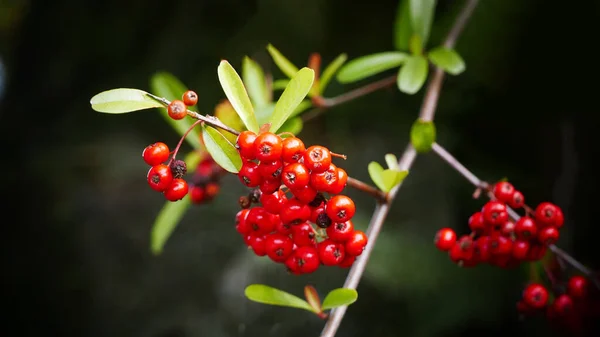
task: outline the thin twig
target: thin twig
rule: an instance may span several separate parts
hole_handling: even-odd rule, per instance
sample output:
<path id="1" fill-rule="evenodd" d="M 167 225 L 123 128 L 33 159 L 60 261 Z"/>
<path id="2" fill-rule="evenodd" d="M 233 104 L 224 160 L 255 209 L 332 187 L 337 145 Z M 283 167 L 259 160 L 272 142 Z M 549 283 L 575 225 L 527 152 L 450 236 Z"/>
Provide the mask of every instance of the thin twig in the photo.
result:
<path id="1" fill-rule="evenodd" d="M 387 202 L 387 194 L 375 187 L 368 184 L 364 182 L 351 177 L 348 177 L 347 181 L 347 185 L 360 191 L 371 195 L 377 199 L 378 201 L 383 203 Z"/>

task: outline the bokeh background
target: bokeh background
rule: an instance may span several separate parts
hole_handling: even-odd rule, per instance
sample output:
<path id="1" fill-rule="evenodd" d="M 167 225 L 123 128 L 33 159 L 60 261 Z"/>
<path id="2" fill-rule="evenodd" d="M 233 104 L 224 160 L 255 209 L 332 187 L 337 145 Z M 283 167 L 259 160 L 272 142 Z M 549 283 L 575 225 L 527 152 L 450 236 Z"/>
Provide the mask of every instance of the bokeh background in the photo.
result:
<path id="1" fill-rule="evenodd" d="M 270 61 L 264 47 L 271 42 L 297 65 L 305 65 L 310 52 L 320 52 L 325 63 L 345 51 L 350 58 L 392 49 L 392 29 L 397 0 L 362 1 L 270 0 L 77 1 L 73 0 L 38 1 L 0 0 L 0 134 L 5 161 L 0 166 L 4 199 L 2 206 L 6 323 L 2 329 L 13 335 L 116 337 L 275 336 L 317 336 L 324 323 L 309 313 L 260 305 L 244 299 L 243 288 L 250 283 L 265 283 L 301 295 L 304 284 L 314 284 L 322 294 L 343 284 L 346 270 L 325 268 L 310 276 L 290 277 L 285 270 L 250 254 L 233 228 L 238 196 L 246 192 L 233 175 L 223 180 L 222 193 L 211 205 L 191 208 L 158 258 L 149 254 L 149 232 L 154 219 L 164 200 L 145 185 L 146 168 L 139 154 L 150 142 L 163 141 L 175 145 L 178 137 L 156 110 L 118 116 L 99 114 L 90 108 L 89 99 L 100 91 L 117 87 L 149 88 L 149 78 L 157 71 L 170 71 L 200 94 L 199 110 L 209 113 L 224 96 L 215 73 L 219 61 L 226 58 L 238 68 L 245 54 L 256 59 L 277 78 L 283 77 Z M 549 199 L 563 207 L 568 221 L 559 244 L 581 261 L 597 269 L 598 173 L 598 68 L 594 48 L 598 41 L 600 10 L 599 1 L 482 0 L 456 47 L 467 62 L 467 72 L 457 77 L 447 77 L 437 114 L 438 141 L 481 177 L 491 181 L 507 177 L 526 194 L 531 204 Z M 460 270 L 432 246 L 435 230 L 448 225 L 466 233 L 468 217 L 484 203 L 471 198 L 472 187 L 433 154 L 420 156 L 394 205 L 360 285 L 358 302 L 349 308 L 338 336 L 458 336 L 553 335 L 543 320 L 518 321 L 514 307 L 527 276 L 522 270 L 504 271 L 485 266 Z M 423 91 L 411 97 L 390 88 L 329 110 L 322 118 L 307 123 L 301 135 L 307 144 L 323 144 L 350 157 L 343 165 L 352 176 L 368 181 L 367 163 L 389 153 L 400 155 L 407 142 L 409 127 L 416 117 Z M 439 0 L 431 45 L 439 44 L 462 2 Z M 375 203 L 368 197 L 349 191 L 358 204 L 357 226 L 365 228 Z M 334 96 L 355 87 L 332 83 L 325 95 Z"/>

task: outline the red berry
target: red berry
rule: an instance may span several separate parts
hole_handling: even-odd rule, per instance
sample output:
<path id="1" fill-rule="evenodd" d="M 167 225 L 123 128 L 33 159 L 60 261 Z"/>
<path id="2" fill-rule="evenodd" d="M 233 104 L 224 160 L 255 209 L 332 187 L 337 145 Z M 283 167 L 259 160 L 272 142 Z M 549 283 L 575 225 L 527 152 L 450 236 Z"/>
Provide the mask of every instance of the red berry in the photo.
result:
<path id="1" fill-rule="evenodd" d="M 468 235 L 464 235 L 458 239 L 454 245 L 449 251 L 449 256 L 452 261 L 460 265 L 465 265 L 463 264 L 468 263 L 472 260 L 474 260 L 474 247 L 473 240 Z"/>
<path id="2" fill-rule="evenodd" d="M 510 220 L 508 220 L 503 224 L 501 228 L 500 233 L 505 236 L 508 237 L 512 236 L 514 234 L 515 224 L 515 223 Z"/>
<path id="3" fill-rule="evenodd" d="M 341 223 L 335 223 L 327 228 L 326 231 L 327 235 L 330 239 L 334 241 L 343 243 L 350 239 L 354 231 L 354 227 L 352 221 L 349 221 Z"/>
<path id="4" fill-rule="evenodd" d="M 485 232 L 486 227 L 482 212 L 475 212 L 475 213 L 471 215 L 468 221 L 469 228 L 472 230 L 470 231 L 480 234 Z"/>
<path id="5" fill-rule="evenodd" d="M 147 181 L 151 188 L 156 191 L 161 192 L 165 191 L 169 187 L 173 180 L 173 177 L 170 168 L 166 165 L 161 164 L 151 167 L 147 174 Z"/>
<path id="6" fill-rule="evenodd" d="M 488 262 L 492 256 L 491 249 L 491 240 L 489 236 L 482 236 L 478 238 L 473 242 L 473 259 L 478 262 Z"/>
<path id="7" fill-rule="evenodd" d="M 267 162 L 261 161 L 258 167 L 259 172 L 262 178 L 266 180 L 271 179 L 279 180 L 283 169 L 283 164 L 280 159 L 272 162 Z"/>
<path id="8" fill-rule="evenodd" d="M 357 257 L 346 254 L 344 260 L 339 263 L 338 266 L 342 268 L 348 268 L 352 266 L 355 261 Z"/>
<path id="9" fill-rule="evenodd" d="M 564 216 L 563 212 L 561 208 L 557 206 L 556 209 L 556 214 L 554 224 L 555 227 L 560 228 L 564 225 Z"/>
<path id="10" fill-rule="evenodd" d="M 457 236 L 454 230 L 450 228 L 441 228 L 436 234 L 434 238 L 434 243 L 437 248 L 442 251 L 446 251 L 450 250 L 457 240 Z"/>
<path id="11" fill-rule="evenodd" d="M 322 263 L 327 266 L 339 265 L 345 258 L 345 250 L 344 245 L 333 241 L 329 239 L 326 239 L 318 244 L 318 251 L 319 257 Z"/>
<path id="12" fill-rule="evenodd" d="M 337 168 L 336 172 L 337 176 L 337 181 L 334 185 L 330 187 L 329 193 L 332 194 L 338 194 L 342 192 L 346 186 L 348 177 L 347 173 L 344 169 L 340 168 Z"/>
<path id="13" fill-rule="evenodd" d="M 507 202 L 509 206 L 515 209 L 518 209 L 524 206 L 525 200 L 523 195 L 520 191 L 516 190 L 515 190 L 511 197 Z"/>
<path id="14" fill-rule="evenodd" d="M 314 200 L 318 193 L 314 188 L 309 185 L 307 185 L 301 188 L 291 190 L 292 194 L 300 201 L 304 203 L 308 204 Z"/>
<path id="15" fill-rule="evenodd" d="M 247 217 L 250 211 L 249 209 L 244 209 L 239 211 L 236 215 L 235 222 L 235 227 L 237 232 L 241 234 L 246 235 L 250 233 L 251 229 L 247 221 Z"/>
<path id="16" fill-rule="evenodd" d="M 284 224 L 297 225 L 302 223 L 306 221 L 310 218 L 311 211 L 308 205 L 305 204 L 294 198 L 293 198 L 286 201 L 281 210 L 279 214 L 281 220 Z"/>
<path id="17" fill-rule="evenodd" d="M 331 192 L 337 184 L 338 176 L 337 168 L 334 164 L 330 164 L 330 166 L 324 172 L 316 173 L 313 172 L 310 176 L 310 185 L 317 190 L 333 194 L 335 194 Z"/>
<path id="18" fill-rule="evenodd" d="M 309 223 L 305 222 L 304 223 L 297 225 L 291 227 L 292 231 L 292 237 L 293 243 L 299 247 L 304 246 L 315 246 L 317 242 L 316 241 L 316 236 L 315 231 Z"/>
<path id="19" fill-rule="evenodd" d="M 307 246 L 302 247 L 298 247 L 286 261 L 285 263 L 289 270 L 294 273 L 299 274 L 307 274 L 315 272 L 319 268 L 320 262 L 316 248 Z"/>
<path id="20" fill-rule="evenodd" d="M 260 191 L 264 194 L 270 194 L 274 193 L 278 190 L 279 190 L 281 185 L 281 181 L 277 179 L 269 179 L 265 180 L 263 179 L 260 184 L 259 187 Z"/>
<path id="21" fill-rule="evenodd" d="M 534 243 L 532 241 L 527 258 L 527 260 L 532 261 L 536 261 L 542 259 L 545 255 L 547 251 L 547 246 L 535 243 Z"/>
<path id="22" fill-rule="evenodd" d="M 557 211 L 558 207 L 552 203 L 548 202 L 542 202 L 536 207 L 535 212 L 535 218 L 540 226 L 541 227 L 551 226 L 555 226 L 557 222 Z"/>
<path id="23" fill-rule="evenodd" d="M 282 151 L 282 142 L 281 138 L 277 135 L 273 133 L 269 132 L 264 132 L 266 133 L 259 134 L 256 138 L 254 145 L 257 160 L 262 161 L 272 162 L 281 159 Z"/>
<path id="24" fill-rule="evenodd" d="M 332 160 L 330 151 L 326 148 L 322 146 L 312 146 L 307 149 L 303 155 L 304 163 L 308 169 L 315 173 L 323 172 L 328 168 Z"/>
<path id="25" fill-rule="evenodd" d="M 243 237 L 245 244 L 249 247 L 247 248 L 251 248 L 251 245 L 253 240 L 255 236 L 253 235 L 247 234 L 249 235 L 243 235 Z"/>
<path id="26" fill-rule="evenodd" d="M 284 205 L 288 199 L 284 192 L 279 190 L 274 193 L 268 194 L 262 193 L 260 197 L 260 202 L 267 211 L 273 214 L 279 214 Z"/>
<path id="27" fill-rule="evenodd" d="M 563 294 L 555 298 L 551 306 L 553 314 L 557 315 L 559 317 L 563 317 L 569 314 L 573 311 L 573 304 L 574 306 L 573 300 L 568 294 Z"/>
<path id="28" fill-rule="evenodd" d="M 257 256 L 265 256 L 267 253 L 265 236 L 261 235 L 250 235 L 250 239 L 248 240 L 250 243 L 249 245 Z"/>
<path id="29" fill-rule="evenodd" d="M 279 233 L 273 233 L 265 236 L 265 247 L 267 255 L 274 261 L 281 263 L 285 262 L 292 254 L 293 250 L 293 243 L 291 239 L 287 236 Z"/>
<path id="30" fill-rule="evenodd" d="M 348 239 L 345 243 L 345 251 L 347 255 L 357 256 L 361 255 L 366 246 L 368 242 L 368 239 L 365 233 L 359 230 L 354 230 Z"/>
<path id="31" fill-rule="evenodd" d="M 351 198 L 344 195 L 335 195 L 327 202 L 326 207 L 326 211 L 327 215 L 331 218 L 333 222 L 345 222 L 351 219 L 354 215 L 356 210 L 355 205 Z"/>
<path id="32" fill-rule="evenodd" d="M 275 230 L 279 233 L 286 235 L 291 235 L 292 233 L 292 226 L 288 224 L 284 224 L 279 218 L 277 215 L 277 218 L 275 222 L 276 224 Z"/>
<path id="33" fill-rule="evenodd" d="M 171 183 L 167 189 L 163 192 L 166 199 L 170 201 L 177 201 L 183 199 L 187 195 L 189 191 L 189 187 L 187 182 L 181 178 L 175 178 Z"/>
<path id="34" fill-rule="evenodd" d="M 482 209 L 483 218 L 485 222 L 492 226 L 492 230 L 496 231 L 500 230 L 502 225 L 508 220 L 508 215 L 505 204 L 499 201 L 494 200 L 486 203 Z"/>
<path id="35" fill-rule="evenodd" d="M 159 142 L 155 143 L 147 146 L 143 151 L 142 156 L 144 160 L 147 164 L 151 166 L 155 166 L 164 163 L 169 157 L 170 151 L 168 147 L 165 143 Z"/>
<path id="36" fill-rule="evenodd" d="M 206 193 L 205 194 L 205 190 L 206 189 L 201 186 L 192 186 L 189 192 L 192 203 L 196 204 L 200 204 L 205 201 Z"/>
<path id="37" fill-rule="evenodd" d="M 254 187 L 259 186 L 263 179 L 262 178 L 259 172 L 257 163 L 247 161 L 243 163 L 243 165 L 238 173 L 238 177 L 243 184 L 248 187 Z"/>
<path id="38" fill-rule="evenodd" d="M 218 193 L 220 190 L 220 186 L 218 183 L 212 182 L 210 183 L 208 183 L 205 188 L 206 194 L 206 196 L 208 200 L 212 200 Z"/>
<path id="39" fill-rule="evenodd" d="M 254 145 L 257 136 L 254 132 L 250 131 L 242 131 L 237 138 L 235 147 L 237 148 L 239 152 L 241 157 L 246 160 L 252 160 L 256 159 L 256 153 Z"/>
<path id="40" fill-rule="evenodd" d="M 495 237 L 492 237 L 490 241 L 490 245 L 491 253 L 494 255 L 504 255 L 502 256 L 510 255 L 512 251 L 512 243 L 511 239 L 508 238 L 503 236 L 499 236 Z"/>
<path id="41" fill-rule="evenodd" d="M 537 235 L 538 241 L 544 245 L 548 245 L 553 244 L 557 242 L 559 238 L 559 230 L 555 227 L 545 227 L 540 230 Z"/>
<path id="42" fill-rule="evenodd" d="M 176 120 L 180 120 L 184 118 L 187 114 L 187 108 L 185 104 L 182 100 L 174 100 L 168 105 L 167 110 L 168 114 L 172 119 Z"/>
<path id="43" fill-rule="evenodd" d="M 579 275 L 575 275 L 570 278 L 567 284 L 567 293 L 572 297 L 576 299 L 583 299 L 587 294 L 588 284 L 588 280 L 584 277 Z"/>
<path id="44" fill-rule="evenodd" d="M 527 258 L 529 251 L 530 245 L 529 241 L 521 240 L 517 240 L 513 243 L 512 248 L 512 257 L 518 260 L 524 260 Z"/>
<path id="45" fill-rule="evenodd" d="M 274 220 L 268 212 L 262 207 L 255 207 L 249 210 L 246 220 L 247 224 L 250 229 L 250 233 L 254 233 L 256 235 L 263 235 L 271 233 L 275 228 L 275 224 Z"/>
<path id="46" fill-rule="evenodd" d="M 293 163 L 284 167 L 282 171 L 281 179 L 284 185 L 293 190 L 296 189 L 300 189 L 308 185 L 310 180 L 310 176 L 309 172 L 307 168 L 304 164 L 300 163 Z"/>
<path id="47" fill-rule="evenodd" d="M 534 219 L 528 216 L 522 216 L 515 224 L 514 232 L 517 238 L 525 239 L 529 239 L 537 235 L 537 226 Z"/>
<path id="48" fill-rule="evenodd" d="M 198 100 L 198 96 L 196 92 L 191 90 L 186 90 L 182 96 L 182 99 L 185 105 L 188 106 L 193 106 L 197 104 Z"/>
<path id="49" fill-rule="evenodd" d="M 507 182 L 499 182 L 494 185 L 493 189 L 493 193 L 496 198 L 503 203 L 507 203 L 511 200 L 515 190 L 514 186 L 511 183 Z"/>
<path id="50" fill-rule="evenodd" d="M 546 306 L 549 296 L 548 290 L 542 285 L 538 283 L 532 283 L 525 288 L 523 292 L 523 301 L 530 307 L 536 309 L 540 309 Z"/>
<path id="51" fill-rule="evenodd" d="M 324 205 L 320 205 L 322 206 L 315 207 L 311 207 L 311 215 L 309 219 L 310 222 L 317 224 L 318 218 L 320 214 L 325 213 L 325 209 Z"/>
<path id="52" fill-rule="evenodd" d="M 305 146 L 303 142 L 299 138 L 295 137 L 290 137 L 282 140 L 282 160 L 287 163 L 291 163 L 299 161 L 302 157 L 305 151 Z"/>

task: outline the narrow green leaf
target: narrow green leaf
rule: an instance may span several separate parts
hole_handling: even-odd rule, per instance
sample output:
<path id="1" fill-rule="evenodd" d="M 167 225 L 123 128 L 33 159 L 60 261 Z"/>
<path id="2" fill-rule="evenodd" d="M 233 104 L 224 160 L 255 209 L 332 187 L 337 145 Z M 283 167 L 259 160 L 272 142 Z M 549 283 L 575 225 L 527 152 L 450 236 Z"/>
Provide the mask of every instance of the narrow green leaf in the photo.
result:
<path id="1" fill-rule="evenodd" d="M 288 84 L 289 83 L 289 79 L 278 79 L 280 80 L 275 80 L 272 85 L 272 87 L 273 91 L 278 90 L 284 90 Z"/>
<path id="2" fill-rule="evenodd" d="M 274 62 L 282 72 L 284 74 L 290 78 L 290 79 L 294 77 L 298 71 L 298 68 L 291 62 L 278 50 L 271 44 L 268 44 L 267 49 L 272 58 Z"/>
<path id="3" fill-rule="evenodd" d="M 448 73 L 453 75 L 457 75 L 463 72 L 466 68 L 465 62 L 459 54 L 453 49 L 442 47 L 438 47 L 433 49 L 428 53 L 428 57 L 431 62 L 438 67 L 442 69 Z"/>
<path id="4" fill-rule="evenodd" d="M 165 98 L 170 101 L 177 99 L 181 99 L 182 95 L 188 88 L 178 79 L 172 74 L 165 72 L 160 72 L 155 74 L 151 77 L 150 84 L 151 89 L 154 94 Z M 171 125 L 180 136 L 183 136 L 195 121 L 190 118 L 185 118 L 181 120 L 175 120 L 169 117 L 165 111 L 160 111 L 161 116 Z M 200 133 L 196 127 L 195 129 L 190 132 L 186 138 L 186 141 L 195 149 L 200 149 L 204 148 L 200 141 Z M 197 112 L 196 107 L 188 107 L 188 109 Z"/>
<path id="5" fill-rule="evenodd" d="M 304 289 L 305 297 L 310 306 L 313 308 L 313 311 L 318 313 L 322 312 L 320 300 L 319 296 L 316 290 L 313 286 L 307 285 Z"/>
<path id="6" fill-rule="evenodd" d="M 182 200 L 175 202 L 167 201 L 157 216 L 152 227 L 150 242 L 151 240 L 151 250 L 153 254 L 158 255 L 162 253 L 165 244 L 184 215 L 186 211 L 191 204 L 189 196 L 185 196 Z M 189 171 L 194 171 L 198 165 L 203 156 L 199 155 L 198 151 L 193 151 L 186 156 L 184 160 L 185 161 Z"/>
<path id="7" fill-rule="evenodd" d="M 383 183 L 385 186 L 384 192 L 388 192 L 390 191 L 396 186 L 401 183 L 408 174 L 408 171 L 402 171 L 387 169 L 382 172 L 382 179 Z"/>
<path id="8" fill-rule="evenodd" d="M 423 47 L 421 38 L 417 34 L 413 34 L 410 39 L 409 45 L 409 49 L 412 55 L 422 55 L 423 51 Z"/>
<path id="9" fill-rule="evenodd" d="M 347 58 L 347 54 L 342 53 L 327 66 L 323 71 L 320 79 L 319 86 L 319 93 L 322 94 L 335 74 L 342 66 L 346 62 Z"/>
<path id="10" fill-rule="evenodd" d="M 271 125 L 270 132 L 276 132 L 281 127 L 306 96 L 311 88 L 314 80 L 314 72 L 311 68 L 304 67 L 296 73 L 290 81 L 286 88 L 277 102 L 270 121 Z"/>
<path id="11" fill-rule="evenodd" d="M 410 38 L 413 34 L 412 27 L 410 19 L 409 0 L 400 0 L 398 4 L 394 25 L 394 45 L 397 50 L 408 51 Z"/>
<path id="12" fill-rule="evenodd" d="M 394 170 L 400 170 L 397 157 L 393 154 L 390 153 L 385 155 L 385 158 L 388 168 Z"/>
<path id="13" fill-rule="evenodd" d="M 332 309 L 337 307 L 350 305 L 356 301 L 358 297 L 358 294 L 356 290 L 347 288 L 339 288 L 333 290 L 327 295 L 323 301 L 322 310 Z"/>
<path id="14" fill-rule="evenodd" d="M 368 167 L 368 171 L 370 176 L 372 180 L 375 184 L 380 190 L 384 191 L 386 188 L 385 184 L 383 180 L 383 172 L 384 170 L 382 166 L 377 162 L 374 161 L 369 163 Z"/>
<path id="15" fill-rule="evenodd" d="M 163 107 L 163 104 L 150 97 L 147 92 L 138 89 L 124 88 L 119 88 L 106 91 L 97 94 L 90 99 L 91 108 L 98 112 L 116 114 L 126 113 L 145 109 Z"/>
<path id="16" fill-rule="evenodd" d="M 257 107 L 267 105 L 271 100 L 271 94 L 267 88 L 267 84 L 263 69 L 259 64 L 247 56 L 245 56 L 242 63 L 242 72 L 243 82 L 248 90 L 248 94 L 254 106 Z"/>
<path id="17" fill-rule="evenodd" d="M 297 107 L 292 114 L 291 114 L 289 118 L 295 117 L 305 111 L 312 106 L 312 104 L 310 100 L 303 100 Z"/>
<path id="18" fill-rule="evenodd" d="M 220 83 L 228 99 L 244 123 L 248 130 L 255 132 L 259 132 L 259 127 L 255 116 L 253 107 L 243 82 L 238 74 L 228 61 L 222 60 L 218 68 L 218 75 Z"/>
<path id="19" fill-rule="evenodd" d="M 411 143 L 418 153 L 424 153 L 430 151 L 432 146 L 436 139 L 436 129 L 434 123 L 430 121 L 423 121 L 419 119 L 414 122 L 411 128 L 410 135 Z"/>
<path id="20" fill-rule="evenodd" d="M 352 83 L 377 74 L 393 68 L 399 67 L 401 65 L 406 61 L 409 55 L 403 52 L 382 52 L 357 58 L 345 64 L 340 70 L 337 75 L 337 80 L 342 83 Z"/>
<path id="21" fill-rule="evenodd" d="M 227 140 L 224 135 L 214 128 L 209 126 L 203 125 L 202 128 L 202 136 L 207 150 L 218 165 L 227 171 L 233 173 L 238 173 L 242 165 L 242 161 L 239 153 L 232 143 Z"/>
<path id="22" fill-rule="evenodd" d="M 279 133 L 288 132 L 297 135 L 302 131 L 303 127 L 303 122 L 301 118 L 299 117 L 294 117 L 296 118 L 291 118 L 286 121 L 281 127 L 278 131 Z M 284 135 L 281 137 L 286 138 L 288 137 Z"/>
<path id="23" fill-rule="evenodd" d="M 406 64 L 400 69 L 397 81 L 397 84 L 400 91 L 409 94 L 414 94 L 421 89 L 426 80 L 428 72 L 428 64 L 426 59 L 422 56 L 410 56 L 406 62 Z"/>
<path id="24" fill-rule="evenodd" d="M 278 306 L 282 306 L 303 309 L 311 312 L 316 313 L 309 303 L 302 299 L 296 296 L 281 290 L 262 284 L 254 284 L 246 287 L 245 292 L 245 296 L 250 300 L 260 303 Z"/>
<path id="25" fill-rule="evenodd" d="M 410 4 L 409 4 L 412 29 L 414 33 L 419 35 L 421 39 L 422 45 L 427 45 L 428 40 L 435 12 L 436 0 L 410 0 Z"/>

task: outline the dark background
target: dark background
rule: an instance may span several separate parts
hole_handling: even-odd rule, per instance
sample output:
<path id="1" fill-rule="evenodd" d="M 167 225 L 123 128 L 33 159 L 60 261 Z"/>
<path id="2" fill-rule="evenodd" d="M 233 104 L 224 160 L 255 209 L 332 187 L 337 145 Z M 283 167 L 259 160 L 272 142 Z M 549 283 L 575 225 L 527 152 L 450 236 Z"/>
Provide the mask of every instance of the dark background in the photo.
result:
<path id="1" fill-rule="evenodd" d="M 354 57 L 392 49 L 392 25 L 397 1 L 235 0 L 175 1 L 34 1 L 0 0 L 0 137 L 5 160 L 2 165 L 4 277 L 6 330 L 12 335 L 146 337 L 239 336 L 317 336 L 323 323 L 308 313 L 254 304 L 242 297 L 245 285 L 262 282 L 300 295 L 304 284 L 314 283 L 322 294 L 343 284 L 346 271 L 335 268 L 300 277 L 289 276 L 283 269 L 249 253 L 233 228 L 237 197 L 245 192 L 234 176 L 225 178 L 220 196 L 210 205 L 191 209 L 158 258 L 149 253 L 149 231 L 164 200 L 145 185 L 146 167 L 139 155 L 146 145 L 159 140 L 175 145 L 178 137 L 155 111 L 115 116 L 100 114 L 90 108 L 89 99 L 100 91 L 121 86 L 148 89 L 150 75 L 159 70 L 172 72 L 200 94 L 199 109 L 209 113 L 223 96 L 215 71 L 220 59 L 229 59 L 238 70 L 243 55 L 250 55 L 281 79 L 264 50 L 269 41 L 298 65 L 304 65 L 310 52 L 319 51 L 327 63 L 343 51 Z M 597 127 L 599 68 L 595 66 L 600 1 L 482 0 L 456 47 L 467 63 L 466 73 L 446 80 L 437 115 L 438 141 L 483 179 L 491 181 L 507 177 L 526 195 L 529 205 L 549 199 L 563 207 L 567 218 L 559 245 L 591 267 L 598 267 Z M 521 270 L 500 270 L 485 266 L 467 270 L 458 268 L 431 245 L 435 230 L 448 225 L 466 233 L 468 217 L 483 204 L 470 198 L 473 187 L 431 153 L 419 158 L 394 205 L 360 286 L 358 302 L 349 308 L 338 336 L 462 336 L 466 334 L 546 336 L 552 334 L 544 320 L 517 321 L 515 305 L 527 275 Z M 344 165 L 350 175 L 368 181 L 367 162 L 382 161 L 385 153 L 401 154 L 424 91 L 409 97 L 392 88 L 335 108 L 305 126 L 302 136 L 307 144 L 323 144 L 350 157 Z M 440 43 L 462 1 L 439 1 L 430 47 Z M 357 226 L 365 228 L 375 202 L 350 190 L 358 205 Z M 333 96 L 350 89 L 334 81 L 325 95 Z"/>

